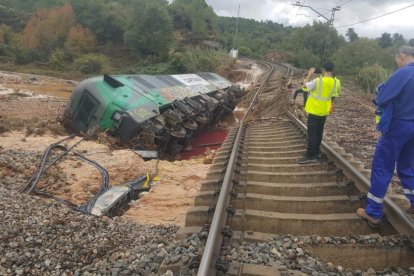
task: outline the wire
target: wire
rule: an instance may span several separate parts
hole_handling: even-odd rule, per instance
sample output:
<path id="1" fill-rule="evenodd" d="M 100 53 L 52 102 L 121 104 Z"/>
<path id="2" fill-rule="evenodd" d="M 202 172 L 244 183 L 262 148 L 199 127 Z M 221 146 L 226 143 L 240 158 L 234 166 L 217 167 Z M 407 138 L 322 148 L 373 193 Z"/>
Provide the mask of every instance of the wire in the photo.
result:
<path id="1" fill-rule="evenodd" d="M 301 11 L 302 7 L 303 6 L 299 6 L 299 8 L 296 15 L 295 14 L 295 18 L 298 16 L 300 11 Z M 304 1 L 302 4 L 300 0 L 299 2 L 300 5 L 304 5 L 306 1 L 306 0 L 304 0 Z"/>
<path id="2" fill-rule="evenodd" d="M 407 6 L 391 12 L 375 17 L 364 20 L 355 23 L 339 26 L 334 27 L 336 28 L 342 28 L 351 26 L 363 23 L 376 19 L 392 14 L 408 8 L 414 6 L 414 4 L 410 4 L 412 5 Z"/>
<path id="3" fill-rule="evenodd" d="M 87 214 L 91 212 L 92 208 L 96 201 L 99 196 L 109 189 L 109 175 L 105 168 L 104 168 L 96 162 L 87 158 L 79 153 L 73 152 L 75 156 L 84 161 L 88 163 L 96 168 L 100 171 L 102 178 L 101 185 L 99 191 L 87 202 L 83 205 L 79 206 L 71 202 L 50 194 L 44 191 L 36 189 L 37 184 L 44 174 L 51 166 L 55 164 L 59 161 L 71 151 L 81 142 L 85 140 L 85 138 L 82 138 L 69 148 L 61 144 L 62 142 L 71 139 L 77 136 L 71 135 L 57 142 L 50 145 L 45 151 L 38 165 L 36 170 L 30 179 L 25 186 L 20 189 L 19 192 L 28 194 L 33 193 L 57 200 L 62 203 L 67 205 L 73 209 Z M 50 163 L 46 164 L 54 149 L 58 149 L 64 152 L 61 154 Z"/>
<path id="4" fill-rule="evenodd" d="M 337 19 L 337 20 L 354 13 L 357 11 L 361 11 L 362 9 L 363 8 L 372 4 L 369 2 L 365 4 L 356 9 L 353 9 L 352 11 L 345 14 L 343 14 L 335 19 Z"/>
<path id="5" fill-rule="evenodd" d="M 352 1 L 353 0 L 349 0 L 343 3 L 338 5 L 338 6 L 342 7 Z"/>

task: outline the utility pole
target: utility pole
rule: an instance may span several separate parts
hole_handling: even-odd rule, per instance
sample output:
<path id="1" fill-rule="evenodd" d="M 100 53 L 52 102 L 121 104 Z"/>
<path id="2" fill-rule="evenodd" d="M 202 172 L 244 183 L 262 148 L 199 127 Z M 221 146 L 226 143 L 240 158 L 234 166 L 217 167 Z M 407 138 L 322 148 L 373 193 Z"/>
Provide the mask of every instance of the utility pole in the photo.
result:
<path id="1" fill-rule="evenodd" d="M 239 16 L 240 12 L 240 5 L 239 3 L 238 10 L 238 14 L 236 24 L 236 29 L 234 39 L 234 45 L 233 49 L 236 49 L 236 45 L 238 32 Z"/>
<path id="2" fill-rule="evenodd" d="M 295 2 L 297 3 L 291 4 L 294 6 L 305 7 L 310 9 L 317 13 L 320 16 L 327 20 L 328 26 L 333 29 L 334 28 L 333 25 L 334 21 L 335 13 L 341 9 L 341 7 L 339 6 L 333 7 L 331 11 L 331 16 L 329 20 L 325 15 L 324 15 L 319 12 L 310 6 L 301 4 L 300 1 Z M 324 61 L 327 49 L 330 32 L 331 29 L 329 29 L 325 43 L 324 49 L 321 61 L 321 66 Z"/>
<path id="3" fill-rule="evenodd" d="M 300 2 L 300 1 L 295 2 L 297 3 L 291 4 L 294 6 L 305 7 L 310 9 L 317 13 L 317 14 L 325 19 L 329 22 L 330 20 L 322 14 L 310 6 L 306 5 L 302 5 Z"/>

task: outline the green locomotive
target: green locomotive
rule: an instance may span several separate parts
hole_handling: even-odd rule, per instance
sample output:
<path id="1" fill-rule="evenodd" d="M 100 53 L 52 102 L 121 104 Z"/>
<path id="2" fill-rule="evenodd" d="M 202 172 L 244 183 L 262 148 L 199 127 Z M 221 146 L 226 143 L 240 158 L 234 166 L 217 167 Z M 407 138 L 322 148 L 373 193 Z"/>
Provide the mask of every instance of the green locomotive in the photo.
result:
<path id="1" fill-rule="evenodd" d="M 180 152 L 200 130 L 211 124 L 216 122 L 226 113 L 234 109 L 242 94 L 241 89 L 225 79 L 214 73 L 200 73 L 196 74 L 166 75 L 123 75 L 111 76 L 107 75 L 87 79 L 79 83 L 73 92 L 64 112 L 64 124 L 80 132 L 90 133 L 98 129 L 106 131 L 119 138 L 122 143 L 136 149 L 155 150 L 162 154 L 173 156 Z"/>

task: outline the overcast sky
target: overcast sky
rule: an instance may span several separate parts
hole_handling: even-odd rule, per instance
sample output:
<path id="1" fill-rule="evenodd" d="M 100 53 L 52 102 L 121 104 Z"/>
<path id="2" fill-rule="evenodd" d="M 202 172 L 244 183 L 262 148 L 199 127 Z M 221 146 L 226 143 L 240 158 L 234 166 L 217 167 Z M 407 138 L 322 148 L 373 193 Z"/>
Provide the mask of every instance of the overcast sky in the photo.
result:
<path id="1" fill-rule="evenodd" d="M 315 12 L 308 8 L 304 7 L 300 8 L 292 5 L 294 3 L 299 2 L 304 5 L 310 6 L 330 19 L 332 7 L 341 6 L 340 10 L 336 12 L 335 17 L 334 26 L 342 26 L 351 24 L 388 13 L 414 4 L 414 1 L 392 0 L 333 0 L 329 1 L 317 0 L 286 1 L 282 0 L 205 0 L 219 16 L 231 16 L 236 17 L 239 3 L 240 5 L 240 17 L 245 18 L 250 18 L 258 20 L 271 20 L 285 25 L 298 26 L 302 26 L 308 23 L 312 23 L 314 19 L 326 21 Z M 397 32 L 402 34 L 406 39 L 414 38 L 414 6 L 408 8 L 386 16 L 367 22 L 337 29 L 343 36 L 349 27 L 354 28 L 358 35 L 373 38 L 381 36 L 382 33 L 387 32 L 392 34 Z"/>

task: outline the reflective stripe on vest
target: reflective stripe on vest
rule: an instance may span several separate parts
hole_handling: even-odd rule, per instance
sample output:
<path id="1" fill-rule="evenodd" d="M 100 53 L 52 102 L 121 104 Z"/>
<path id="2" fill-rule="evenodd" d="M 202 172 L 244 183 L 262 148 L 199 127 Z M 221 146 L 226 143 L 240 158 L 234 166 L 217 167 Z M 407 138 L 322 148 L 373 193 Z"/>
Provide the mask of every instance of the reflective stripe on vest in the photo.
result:
<path id="1" fill-rule="evenodd" d="M 317 100 L 324 101 L 330 101 L 334 92 L 335 92 L 336 88 L 337 81 L 334 77 L 334 83 L 332 88 L 328 97 L 322 97 L 322 90 L 323 78 L 321 77 L 317 79 L 319 79 L 319 85 L 317 82 L 318 90 L 318 94 L 316 95 L 313 94 L 315 93 L 310 93 L 310 95 L 309 96 Z"/>
<path id="2" fill-rule="evenodd" d="M 308 93 L 309 96 L 305 106 L 305 111 L 310 114 L 318 116 L 326 116 L 330 114 L 331 107 L 332 103 L 331 102 L 332 96 L 338 96 L 340 88 L 340 82 L 337 78 L 323 77 L 315 79 L 316 85 L 314 89 Z"/>

